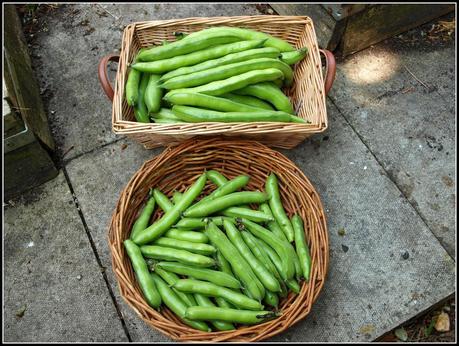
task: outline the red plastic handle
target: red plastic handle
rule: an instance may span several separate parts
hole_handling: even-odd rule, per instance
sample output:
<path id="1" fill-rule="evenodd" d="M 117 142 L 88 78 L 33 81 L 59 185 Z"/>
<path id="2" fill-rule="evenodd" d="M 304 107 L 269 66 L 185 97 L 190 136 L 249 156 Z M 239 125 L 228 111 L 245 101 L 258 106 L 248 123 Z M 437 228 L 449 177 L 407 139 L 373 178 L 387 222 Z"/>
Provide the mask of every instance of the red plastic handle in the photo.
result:
<path id="1" fill-rule="evenodd" d="M 336 72 L 336 63 L 335 58 L 332 52 L 328 50 L 323 49 L 319 49 L 320 53 L 324 55 L 325 59 L 326 68 L 324 86 L 326 96 L 327 95 L 333 84 L 335 78 Z"/>
<path id="2" fill-rule="evenodd" d="M 114 91 L 112 86 L 111 85 L 108 77 L 107 68 L 109 62 L 112 61 L 118 62 L 119 60 L 119 55 L 114 54 L 110 54 L 102 58 L 99 63 L 98 68 L 98 75 L 102 88 L 107 96 L 111 101 L 113 101 L 114 95 Z"/>

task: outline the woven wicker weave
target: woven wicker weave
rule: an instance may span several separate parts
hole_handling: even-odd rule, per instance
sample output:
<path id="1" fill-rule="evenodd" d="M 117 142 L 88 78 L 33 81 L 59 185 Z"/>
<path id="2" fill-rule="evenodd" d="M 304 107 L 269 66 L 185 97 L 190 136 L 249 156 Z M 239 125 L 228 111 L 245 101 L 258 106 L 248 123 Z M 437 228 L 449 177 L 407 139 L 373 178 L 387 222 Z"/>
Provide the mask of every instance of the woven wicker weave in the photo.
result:
<path id="1" fill-rule="evenodd" d="M 175 340 L 186 341 L 260 341 L 283 331 L 305 317 L 310 311 L 313 303 L 318 297 L 325 280 L 328 264 L 328 238 L 326 222 L 323 209 L 318 195 L 305 175 L 289 160 L 281 154 L 257 142 L 249 141 L 208 139 L 204 140 L 188 140 L 178 146 L 167 148 L 163 153 L 144 163 L 122 192 L 113 215 L 108 233 L 112 259 L 113 270 L 117 278 L 121 294 L 125 300 L 145 322 Z M 296 295 L 292 293 L 280 302 L 281 317 L 264 323 L 231 331 L 207 333 L 193 329 L 183 324 L 172 312 L 165 308 L 160 313 L 147 305 L 136 282 L 132 268 L 123 246 L 123 241 L 128 238 L 133 223 L 150 188 L 157 187 L 171 198 L 174 190 L 184 191 L 205 170 L 216 169 L 230 179 L 242 174 L 248 174 L 251 178 L 246 190 L 264 189 L 265 180 L 270 172 L 275 172 L 279 178 L 281 198 L 289 217 L 298 212 L 304 221 L 306 237 L 311 252 L 312 264 L 310 283 L 302 283 L 300 294 Z M 209 193 L 214 187 L 208 183 L 203 194 Z M 152 221 L 160 216 L 160 211 L 153 214 Z"/>
<path id="2" fill-rule="evenodd" d="M 124 31 L 113 100 L 112 119 L 113 131 L 118 134 L 124 134 L 143 144 L 147 148 L 177 144 L 183 140 L 198 136 L 213 136 L 218 135 L 257 140 L 270 146 L 285 148 L 293 148 L 310 135 L 324 131 L 327 127 L 327 117 L 324 86 L 319 50 L 312 20 L 305 16 L 261 16 L 254 16 L 199 18 L 143 22 L 134 23 L 127 26 Z M 124 96 L 124 87 L 128 73 L 128 64 L 132 62 L 140 48 L 159 44 L 164 40 L 175 40 L 173 32 L 191 33 L 212 26 L 232 26 L 248 28 L 267 33 L 285 40 L 297 48 L 306 47 L 310 50 L 308 56 L 294 66 L 294 85 L 284 91 L 290 99 L 299 116 L 309 121 L 310 124 L 261 122 L 253 123 L 210 123 L 176 124 L 136 123 L 132 107 L 128 106 Z"/>

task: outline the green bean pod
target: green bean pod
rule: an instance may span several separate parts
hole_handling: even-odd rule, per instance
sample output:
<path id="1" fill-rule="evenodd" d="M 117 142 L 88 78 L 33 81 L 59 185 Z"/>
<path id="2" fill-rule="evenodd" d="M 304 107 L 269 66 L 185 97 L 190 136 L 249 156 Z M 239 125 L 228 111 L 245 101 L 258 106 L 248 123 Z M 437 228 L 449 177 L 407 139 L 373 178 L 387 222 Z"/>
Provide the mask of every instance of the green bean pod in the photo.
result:
<path id="1" fill-rule="evenodd" d="M 276 293 L 272 292 L 268 290 L 267 292 L 266 290 L 266 294 L 263 301 L 268 305 L 273 307 L 276 308 L 278 307 L 279 299 Z"/>
<path id="2" fill-rule="evenodd" d="M 283 281 L 276 267 L 272 262 L 268 255 L 261 249 L 256 239 L 250 232 L 246 231 L 241 231 L 241 235 L 244 241 L 251 250 L 255 257 L 273 274 L 278 281 Z"/>
<path id="3" fill-rule="evenodd" d="M 230 288 L 237 289 L 241 289 L 241 283 L 233 276 L 220 271 L 213 270 L 205 268 L 197 268 L 193 266 L 183 264 L 174 262 L 160 262 L 155 265 L 161 268 L 170 272 L 174 273 L 193 277 L 193 278 L 211 282 L 217 285 Z"/>
<path id="4" fill-rule="evenodd" d="M 145 95 L 149 80 L 149 75 L 144 73 L 143 73 L 141 77 L 140 83 L 138 91 L 138 96 L 136 104 L 134 104 L 134 115 L 138 123 L 139 122 L 146 123 L 150 123 L 150 119 L 148 115 L 148 110 L 145 103 Z"/>
<path id="5" fill-rule="evenodd" d="M 173 204 L 166 195 L 164 195 L 161 191 L 157 189 L 153 189 L 153 195 L 157 203 L 161 209 L 165 212 L 166 212 L 173 208 L 174 205 Z"/>
<path id="6" fill-rule="evenodd" d="M 256 311 L 232 309 L 217 307 L 208 307 L 196 306 L 194 307 L 189 307 L 186 311 L 185 317 L 191 320 L 206 320 L 204 321 L 213 320 L 225 321 L 227 322 L 245 324 L 256 324 L 261 323 L 279 316 L 279 313 L 275 313 L 270 311 Z"/>
<path id="7" fill-rule="evenodd" d="M 186 217 L 203 217 L 209 215 L 218 211 L 223 210 L 229 207 L 241 204 L 260 203 L 266 201 L 268 197 L 266 193 L 257 191 L 244 191 L 242 192 L 236 192 L 207 201 L 196 207 L 193 206 L 185 211 L 183 214 Z"/>
<path id="8" fill-rule="evenodd" d="M 215 198 L 227 195 L 236 191 L 244 187 L 249 183 L 250 177 L 246 175 L 240 175 L 231 180 L 226 182 L 220 186 L 210 194 L 203 198 L 192 207 L 194 207 L 206 201 L 215 199 Z"/>
<path id="9" fill-rule="evenodd" d="M 225 55 L 259 47 L 263 44 L 263 40 L 252 40 L 248 41 L 242 41 L 214 46 L 201 50 L 182 55 L 175 56 L 170 58 L 148 62 L 138 62 L 132 65 L 133 68 L 140 71 L 158 74 L 162 74 L 169 71 L 173 71 L 186 66 L 195 65 L 204 61 L 221 57 Z"/>
<path id="10" fill-rule="evenodd" d="M 173 194 L 172 200 L 174 204 L 178 203 L 181 198 L 182 198 L 183 194 L 181 192 L 177 191 L 176 190 Z"/>
<path id="11" fill-rule="evenodd" d="M 175 204 L 172 208 L 165 213 L 162 218 L 153 223 L 153 224 L 141 232 L 132 240 L 139 245 L 142 245 L 153 241 L 161 236 L 182 216 L 181 214 L 188 208 L 203 189 L 207 179 L 206 172 L 199 177 L 191 187 L 187 189 L 179 203 Z"/>
<path id="12" fill-rule="evenodd" d="M 303 59 L 308 53 L 308 49 L 305 47 L 298 50 L 293 51 L 289 52 L 285 52 L 281 53 L 280 60 L 289 65 L 293 65 Z"/>
<path id="13" fill-rule="evenodd" d="M 239 37 L 215 33 L 217 34 L 203 35 L 195 40 L 188 40 L 185 38 L 181 40 L 172 42 L 166 45 L 153 47 L 145 50 L 139 53 L 138 58 L 139 61 L 156 61 L 175 57 L 202 50 L 209 47 L 233 42 L 240 41 Z M 154 73 L 161 73 L 159 71 Z"/>
<path id="14" fill-rule="evenodd" d="M 163 90 L 159 87 L 158 82 L 161 75 L 151 74 L 145 91 L 145 104 L 147 108 L 149 113 L 154 113 L 158 112 L 161 106 L 161 101 Z"/>
<path id="15" fill-rule="evenodd" d="M 191 66 L 182 67 L 171 71 L 165 74 L 161 77 L 160 81 L 165 81 L 174 77 L 186 75 L 220 66 L 222 66 L 233 63 L 259 58 L 276 58 L 280 57 L 280 51 L 277 49 L 269 47 L 264 48 L 257 48 L 230 54 L 220 57 L 220 58 L 208 60 L 198 64 Z"/>
<path id="16" fill-rule="evenodd" d="M 295 240 L 296 252 L 298 256 L 300 265 L 302 270 L 303 276 L 308 282 L 309 280 L 311 268 L 311 258 L 308 246 L 305 237 L 303 221 L 299 215 L 294 215 L 291 220 L 294 231 L 295 236 Z"/>
<path id="17" fill-rule="evenodd" d="M 300 291 L 300 287 L 298 283 L 295 279 L 290 279 L 285 282 L 288 287 L 295 293 L 298 294 Z"/>
<path id="18" fill-rule="evenodd" d="M 214 96 L 218 96 L 233 91 L 238 90 L 247 86 L 261 82 L 272 81 L 283 77 L 283 72 L 275 68 L 266 68 L 268 69 L 254 70 L 221 80 L 211 82 L 200 86 L 189 88 L 171 90 L 166 95 L 170 93 L 183 92 L 202 93 Z"/>
<path id="19" fill-rule="evenodd" d="M 277 110 L 285 112 L 291 114 L 295 113 L 292 105 L 289 99 L 275 84 L 267 82 L 261 83 L 251 83 L 251 84 L 233 91 L 234 93 L 244 95 L 254 96 L 271 103 Z"/>
<path id="20" fill-rule="evenodd" d="M 207 172 L 207 176 L 210 181 L 216 185 L 220 187 L 221 186 L 227 182 L 228 182 L 228 179 L 223 175 L 217 171 L 213 170 L 211 170 Z"/>
<path id="21" fill-rule="evenodd" d="M 217 265 L 223 273 L 225 273 L 234 277 L 234 275 L 231 269 L 230 263 L 227 261 L 220 251 L 217 251 L 216 258 Z"/>
<path id="22" fill-rule="evenodd" d="M 183 250 L 202 255 L 211 255 L 215 253 L 216 249 L 212 246 L 208 244 L 192 242 L 165 237 L 160 237 L 154 242 L 154 246 L 155 245 L 182 250 Z"/>
<path id="23" fill-rule="evenodd" d="M 254 70 L 261 70 L 271 68 L 279 69 L 283 74 L 283 78 L 282 78 L 287 86 L 291 85 L 293 81 L 293 72 L 290 66 L 277 59 L 267 58 L 259 58 L 255 59 L 229 64 L 181 76 L 171 78 L 161 84 L 160 87 L 170 90 L 188 88 L 203 85 L 212 82 L 222 80 Z"/>
<path id="24" fill-rule="evenodd" d="M 198 254 L 192 253 L 188 251 L 184 250 L 174 249 L 160 246 L 152 245 L 144 245 L 139 248 L 145 257 L 161 260 L 176 261 L 184 264 L 188 264 L 197 266 L 202 267 L 210 267 L 215 265 L 215 262 L 212 258 Z"/>
<path id="25" fill-rule="evenodd" d="M 213 222 L 209 222 L 206 228 L 206 232 L 211 242 L 229 263 L 230 263 L 232 271 L 237 278 L 239 278 L 247 292 L 256 300 L 262 300 L 262 295 L 260 290 L 254 280 L 256 277 L 249 265 L 226 236 Z"/>
<path id="26" fill-rule="evenodd" d="M 127 80 L 125 88 L 126 100 L 129 106 L 134 106 L 137 104 L 139 95 L 139 89 L 141 77 L 142 73 L 139 71 L 132 68 L 130 68 L 129 74 Z"/>
<path id="27" fill-rule="evenodd" d="M 246 229 L 256 237 L 262 240 L 275 250 L 278 255 L 282 260 L 282 270 L 280 273 L 284 280 L 292 278 L 295 274 L 295 268 L 292 256 L 285 246 L 285 243 L 278 238 L 269 231 L 263 227 L 253 222 L 246 219 L 241 219 L 241 224 L 243 225 L 243 229 Z"/>
<path id="28" fill-rule="evenodd" d="M 208 238 L 207 236 L 204 232 L 186 231 L 180 229 L 172 228 L 171 229 L 167 231 L 164 235 L 165 237 L 194 243 L 208 243 Z"/>
<path id="29" fill-rule="evenodd" d="M 203 294 L 207 296 L 217 297 L 221 297 L 233 304 L 243 309 L 252 310 L 258 310 L 264 308 L 259 302 L 233 290 L 213 284 L 213 283 L 198 280 L 190 279 L 181 279 L 176 282 L 172 287 L 173 287 L 183 292 L 192 293 L 198 293 Z"/>
<path id="30" fill-rule="evenodd" d="M 143 230 L 148 227 L 148 224 L 155 207 L 155 199 L 153 195 L 152 190 L 150 190 L 149 194 L 149 198 L 145 206 L 140 214 L 140 215 L 135 222 L 132 228 L 130 236 L 131 240 L 133 238 L 135 234 Z"/>
<path id="31" fill-rule="evenodd" d="M 260 223 L 268 222 L 273 220 L 272 216 L 270 216 L 260 211 L 258 211 L 250 209 L 238 207 L 231 207 L 222 211 L 222 214 L 226 216 L 240 218 L 245 218 L 252 221 Z"/>
<path id="32" fill-rule="evenodd" d="M 159 120 L 168 120 L 180 122 L 182 121 L 171 111 L 173 110 L 163 107 L 161 107 L 158 112 L 154 113 L 151 113 L 150 115 L 154 120 L 156 122 Z"/>
<path id="33" fill-rule="evenodd" d="M 191 320 L 185 316 L 186 314 L 187 306 L 169 286 L 156 274 L 152 273 L 151 275 L 156 285 L 161 296 L 162 300 L 167 307 L 172 311 L 186 324 L 193 328 L 207 332 L 210 332 L 211 330 L 205 322 L 195 320 Z"/>
<path id="34" fill-rule="evenodd" d="M 224 98 L 198 93 L 182 92 L 177 93 L 167 94 L 166 101 L 174 105 L 181 105 L 205 108 L 211 110 L 226 112 L 260 112 L 262 109 L 250 106 L 232 101 Z M 178 119 L 176 115 L 173 115 Z"/>
<path id="35" fill-rule="evenodd" d="M 191 123 L 208 122 L 222 122 L 226 123 L 239 122 L 291 122 L 292 115 L 281 111 L 272 111 L 262 110 L 248 113 L 246 112 L 223 112 L 207 110 L 202 108 L 198 108 L 186 106 L 182 106 L 174 105 L 172 109 L 176 116 L 183 121 Z"/>
<path id="36" fill-rule="evenodd" d="M 267 228 L 277 236 L 281 239 L 287 241 L 286 235 L 284 233 L 275 219 L 272 219 L 274 220 L 267 223 Z M 265 203 L 261 204 L 259 210 L 270 216 L 273 217 L 273 215 L 269 206 L 268 203 Z"/>
<path id="37" fill-rule="evenodd" d="M 174 225 L 173 224 L 173 228 L 179 228 L 181 229 L 186 228 L 191 230 L 205 228 L 207 222 L 206 218 L 200 217 L 184 217 Z M 211 218 L 213 222 L 217 225 L 222 225 L 224 219 L 227 219 L 231 221 L 234 218 L 228 217 L 220 216 L 216 216 Z M 193 207 L 199 204 L 197 203 L 193 205 L 191 206 Z"/>
<path id="38" fill-rule="evenodd" d="M 224 222 L 224 226 L 227 235 L 230 240 L 251 267 L 253 271 L 259 280 L 264 286 L 268 290 L 274 292 L 280 292 L 281 290 L 279 283 L 274 276 L 253 254 L 250 249 L 244 241 L 240 233 L 237 229 L 233 224 L 228 222 Z"/>
<path id="39" fill-rule="evenodd" d="M 269 196 L 269 205 L 271 209 L 273 215 L 275 219 L 278 223 L 284 233 L 286 237 L 289 242 L 293 242 L 294 238 L 294 234 L 292 225 L 283 207 L 280 196 L 279 190 L 279 186 L 277 176 L 272 172 L 268 177 L 266 182 L 265 189 Z"/>
<path id="40" fill-rule="evenodd" d="M 153 271 L 159 275 L 169 286 L 171 286 L 177 281 L 181 279 L 175 274 L 167 271 L 160 268 L 155 264 L 154 266 L 154 270 Z M 197 304 L 195 299 L 193 295 L 188 293 L 185 293 L 173 288 L 174 289 L 172 289 L 185 304 L 187 307 L 192 306 L 196 306 Z"/>
<path id="41" fill-rule="evenodd" d="M 257 108 L 259 108 L 269 110 L 274 110 L 274 109 L 269 103 L 262 100 L 256 97 L 245 95 L 240 95 L 232 93 L 229 93 L 221 95 L 221 97 L 226 98 L 234 102 Z"/>
<path id="42" fill-rule="evenodd" d="M 224 298 L 218 297 L 214 297 L 214 299 L 217 304 L 217 306 L 225 308 L 236 308 L 235 306 L 225 300 Z"/>
<path id="43" fill-rule="evenodd" d="M 134 270 L 137 281 L 148 304 L 154 308 L 158 308 L 161 304 L 161 297 L 154 282 L 151 277 L 147 264 L 141 253 L 140 249 L 135 243 L 128 239 L 124 241 L 124 246 L 126 250 L 127 254 L 131 261 L 132 266 Z"/>
<path id="44" fill-rule="evenodd" d="M 261 32 L 253 30 L 243 28 L 231 27 L 219 26 L 209 28 L 189 34 L 185 39 L 192 40 L 208 35 L 211 33 L 220 33 L 223 35 L 234 35 L 246 40 L 251 39 L 267 39 L 264 43 L 264 47 L 272 47 L 276 48 L 282 52 L 293 51 L 296 49 L 286 41 L 268 34 Z"/>
<path id="45" fill-rule="evenodd" d="M 221 331 L 234 330 L 235 328 L 233 324 L 229 322 L 217 320 L 213 320 L 212 322 L 211 320 L 212 325 L 218 330 Z M 207 296 L 197 293 L 195 295 L 197 304 L 202 307 L 215 307 L 215 305 Z"/>

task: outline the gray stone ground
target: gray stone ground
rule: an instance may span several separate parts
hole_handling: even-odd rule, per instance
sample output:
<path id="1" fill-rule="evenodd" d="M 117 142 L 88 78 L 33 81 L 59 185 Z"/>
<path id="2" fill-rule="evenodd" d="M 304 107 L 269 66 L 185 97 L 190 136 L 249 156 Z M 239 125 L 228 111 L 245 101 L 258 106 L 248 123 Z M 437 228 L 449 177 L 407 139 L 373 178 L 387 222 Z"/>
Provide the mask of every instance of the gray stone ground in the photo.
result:
<path id="1" fill-rule="evenodd" d="M 438 47 L 422 42 L 412 49 L 407 49 L 395 38 L 356 54 L 339 64 L 336 81 L 327 101 L 330 127 L 326 133 L 315 136 L 292 150 L 283 152 L 299 166 L 311 180 L 319 193 L 326 210 L 330 242 L 330 268 L 324 289 L 309 317 L 270 341 L 364 341 L 373 340 L 454 293 L 455 263 L 455 182 L 454 44 Z M 96 73 L 98 60 L 104 55 L 118 50 L 123 26 L 133 21 L 199 16 L 243 15 L 259 13 L 254 5 L 177 5 L 173 4 L 137 5 L 91 5 L 62 6 L 40 19 L 44 31 L 37 33 L 31 48 L 36 73 L 43 89 L 47 109 L 63 168 L 59 177 L 7 203 L 5 210 L 4 251 L 5 341 L 131 341 L 168 342 L 168 338 L 148 327 L 120 297 L 117 283 L 111 269 L 107 237 L 108 223 L 120 192 L 128 180 L 144 161 L 160 153 L 161 149 L 147 151 L 131 140 L 118 137 L 111 133 L 111 105 L 99 87 Z M 408 70 L 427 85 L 428 89 L 414 79 Z M 345 236 L 337 235 L 340 228 L 345 230 Z M 409 259 L 401 257 L 406 251 Z"/>

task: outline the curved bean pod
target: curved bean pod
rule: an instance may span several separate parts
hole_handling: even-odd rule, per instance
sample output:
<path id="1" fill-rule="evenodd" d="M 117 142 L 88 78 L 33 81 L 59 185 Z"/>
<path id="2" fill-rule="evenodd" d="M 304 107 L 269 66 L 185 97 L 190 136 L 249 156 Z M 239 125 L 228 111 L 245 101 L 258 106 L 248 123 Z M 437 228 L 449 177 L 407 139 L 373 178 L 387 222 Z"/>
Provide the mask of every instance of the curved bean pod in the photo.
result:
<path id="1" fill-rule="evenodd" d="M 181 92 L 169 94 L 164 99 L 174 105 L 183 105 L 188 106 L 199 107 L 217 111 L 228 112 L 258 112 L 262 109 L 235 102 L 224 98 L 199 93 Z M 178 119 L 176 115 L 173 115 Z"/>
<path id="2" fill-rule="evenodd" d="M 251 178 L 246 175 L 240 175 L 233 179 L 224 183 L 211 193 L 192 206 L 194 207 L 205 201 L 211 200 L 231 193 L 236 191 L 241 188 L 246 186 Z"/>
<path id="3" fill-rule="evenodd" d="M 294 215 L 291 220 L 294 231 L 295 237 L 295 241 L 296 251 L 299 259 L 299 263 L 302 270 L 303 277 L 308 281 L 309 279 L 311 267 L 311 259 L 308 246 L 306 242 L 305 237 L 303 222 L 299 215 Z"/>
<path id="4" fill-rule="evenodd" d="M 212 68 L 205 70 L 171 78 L 161 84 L 160 87 L 168 90 L 188 88 L 203 85 L 215 81 L 222 80 L 254 70 L 261 70 L 271 68 L 279 69 L 283 74 L 282 78 L 287 86 L 291 85 L 293 81 L 293 72 L 289 65 L 277 59 L 267 58 L 259 58 L 246 61 L 238 62 Z"/>
<path id="5" fill-rule="evenodd" d="M 222 97 L 238 103 L 247 105 L 252 107 L 264 109 L 269 110 L 274 110 L 274 109 L 269 103 L 262 100 L 258 98 L 246 95 L 240 95 L 232 93 L 227 93 L 220 96 Z"/>
<path id="6" fill-rule="evenodd" d="M 161 209 L 165 212 L 169 211 L 174 206 L 173 204 L 166 195 L 165 195 L 159 190 L 155 188 L 154 190 L 153 188 L 153 195 L 157 203 Z"/>
<path id="7" fill-rule="evenodd" d="M 180 92 L 185 92 L 202 93 L 215 96 L 221 95 L 229 92 L 243 88 L 249 85 L 267 81 L 271 81 L 283 78 L 283 72 L 275 68 L 266 68 L 268 69 L 254 70 L 221 80 L 211 82 L 200 86 L 189 88 L 171 90 L 166 94 Z"/>
<path id="8" fill-rule="evenodd" d="M 224 226 L 227 235 L 230 240 L 251 267 L 253 271 L 257 277 L 267 290 L 274 292 L 278 292 L 282 290 L 281 289 L 279 283 L 274 276 L 253 254 L 247 245 L 244 241 L 240 233 L 237 229 L 233 224 L 228 222 L 224 222 Z"/>
<path id="9" fill-rule="evenodd" d="M 294 51 L 295 49 L 292 45 L 287 42 L 286 41 L 265 33 L 253 30 L 243 28 L 231 27 L 220 26 L 218 27 L 213 27 L 196 32 L 187 35 L 185 39 L 191 40 L 196 39 L 202 36 L 208 35 L 210 33 L 220 33 L 224 35 L 235 35 L 242 39 L 266 39 L 264 46 L 267 47 L 273 47 L 279 49 L 281 52 Z"/>
<path id="10" fill-rule="evenodd" d="M 208 110 L 207 109 L 184 106 L 174 105 L 172 109 L 176 116 L 183 121 L 192 123 L 205 122 L 280 122 L 291 122 L 292 115 L 281 111 L 269 111 L 261 110 L 248 113 L 246 112 L 223 112 Z"/>
<path id="11" fill-rule="evenodd" d="M 138 92 L 142 73 L 139 71 L 132 68 L 131 68 L 128 76 L 125 88 L 125 92 L 126 100 L 129 106 L 134 106 L 137 104 L 138 98 Z"/>
<path id="12" fill-rule="evenodd" d="M 206 175 L 204 172 L 184 194 L 181 200 L 169 210 L 165 214 L 163 217 L 141 232 L 132 240 L 139 245 L 142 245 L 155 240 L 167 231 L 181 216 L 182 212 L 188 208 L 203 189 L 207 179 Z"/>
<path id="13" fill-rule="evenodd" d="M 161 297 L 154 282 L 151 277 L 147 264 L 145 260 L 142 256 L 141 252 L 139 248 L 135 243 L 128 239 L 124 241 L 124 246 L 126 250 L 127 254 L 130 259 L 138 282 L 144 296 L 148 304 L 154 308 L 158 308 L 161 304 Z"/>
<path id="14" fill-rule="evenodd" d="M 172 311 L 186 324 L 196 329 L 201 330 L 206 332 L 210 332 L 211 330 L 205 322 L 192 320 L 188 319 L 185 315 L 186 315 L 187 306 L 167 284 L 156 274 L 152 273 L 151 275 L 156 285 L 161 296 L 162 300 L 167 307 Z"/>
<path id="15" fill-rule="evenodd" d="M 180 280 L 180 278 L 176 275 L 175 274 L 162 269 L 163 268 L 158 268 L 155 263 L 153 271 L 159 275 L 168 285 L 172 286 L 176 281 Z M 178 296 L 188 307 L 191 306 L 196 306 L 197 304 L 195 299 L 193 295 L 188 293 L 185 293 L 175 289 L 172 289 Z"/>
<path id="16" fill-rule="evenodd" d="M 247 291 L 254 299 L 261 300 L 262 296 L 258 287 L 254 280 L 255 276 L 249 265 L 226 236 L 213 222 L 209 222 L 206 228 L 206 232 L 211 242 L 229 263 L 234 274 L 240 280 Z"/>
<path id="17" fill-rule="evenodd" d="M 198 51 L 213 46 L 240 41 L 239 37 L 217 33 L 215 34 L 203 35 L 195 40 L 186 40 L 186 38 L 181 40 L 172 42 L 166 45 L 152 47 L 143 51 L 138 54 L 138 61 L 154 61 L 166 59 Z"/>
<path id="18" fill-rule="evenodd" d="M 277 236 L 281 239 L 287 241 L 287 239 L 284 233 L 275 219 L 272 219 L 274 220 L 267 223 L 267 228 Z M 269 215 L 274 218 L 270 208 L 268 204 L 266 203 L 262 203 L 264 204 L 261 204 L 259 209 L 266 214 Z"/>
<path id="19" fill-rule="evenodd" d="M 193 277 L 193 278 L 211 282 L 217 285 L 230 288 L 237 289 L 241 288 L 240 282 L 231 275 L 227 274 L 223 272 L 214 270 L 201 268 L 197 268 L 193 266 L 172 262 L 158 262 L 156 266 L 173 273 L 189 276 Z"/>
<path id="20" fill-rule="evenodd" d="M 207 236 L 204 232 L 186 231 L 180 229 L 172 228 L 171 229 L 167 231 L 164 235 L 166 237 L 189 242 L 198 243 L 208 243 L 208 238 Z"/>
<path id="21" fill-rule="evenodd" d="M 266 193 L 255 191 L 245 191 L 241 192 L 236 192 L 207 201 L 196 207 L 192 207 L 186 210 L 183 215 L 187 217 L 203 217 L 232 206 L 241 204 L 260 203 L 264 202 L 268 197 Z"/>
<path id="22" fill-rule="evenodd" d="M 233 330 L 235 329 L 234 325 L 229 322 L 227 322 L 219 320 L 214 320 L 210 322 L 212 323 L 212 325 L 218 330 L 222 331 Z M 197 304 L 202 307 L 215 307 L 215 305 L 207 296 L 197 293 L 196 292 L 195 296 Z"/>
<path id="23" fill-rule="evenodd" d="M 279 192 L 279 188 L 277 176 L 272 172 L 268 177 L 266 181 L 265 189 L 269 196 L 269 200 L 268 202 L 275 220 L 276 220 L 284 233 L 289 242 L 293 242 L 294 236 L 293 228 L 289 219 L 283 207 L 280 196 Z"/>
<path id="24" fill-rule="evenodd" d="M 280 314 L 269 311 L 256 311 L 232 309 L 217 307 L 204 307 L 197 306 L 193 307 L 189 307 L 186 311 L 185 317 L 192 320 L 218 320 L 230 322 L 234 323 L 247 324 L 254 324 L 261 323 L 278 316 Z"/>
<path id="25" fill-rule="evenodd" d="M 264 308 L 259 302 L 233 290 L 213 284 L 213 283 L 198 280 L 190 279 L 181 279 L 176 282 L 172 287 L 173 287 L 183 292 L 194 293 L 198 293 L 214 297 L 221 297 L 233 304 L 241 308 L 251 310 L 258 310 Z"/>
<path id="26" fill-rule="evenodd" d="M 289 52 L 285 52 L 281 53 L 281 55 L 280 59 L 285 63 L 289 65 L 292 65 L 298 62 L 304 58 L 308 53 L 308 49 L 305 47 L 298 50 L 293 51 Z"/>
<path id="27" fill-rule="evenodd" d="M 233 91 L 234 93 L 244 95 L 254 96 L 271 103 L 277 110 L 285 112 L 291 114 L 295 113 L 292 105 L 288 97 L 273 83 L 265 82 L 260 83 L 251 83 L 251 84 Z"/>
<path id="28" fill-rule="evenodd" d="M 272 216 L 270 216 L 262 212 L 250 209 L 250 208 L 235 207 L 231 207 L 222 211 L 222 214 L 226 216 L 240 218 L 245 218 L 252 221 L 261 223 L 262 222 L 266 222 L 271 221 L 273 220 Z"/>
<path id="29" fill-rule="evenodd" d="M 229 54 L 216 59 L 208 60 L 198 64 L 191 66 L 182 67 L 171 71 L 163 75 L 160 80 L 165 81 L 174 77 L 185 75 L 205 70 L 216 67 L 257 58 L 276 58 L 280 57 L 280 50 L 270 47 L 266 47 L 264 48 L 259 48 L 251 49 L 244 51 L 236 53 Z"/>
<path id="30" fill-rule="evenodd" d="M 282 270 L 280 273 L 285 280 L 290 279 L 294 276 L 295 272 L 295 267 L 290 253 L 285 246 L 285 243 L 275 236 L 269 231 L 263 227 L 251 221 L 242 218 L 241 222 L 245 229 L 246 229 L 256 237 L 262 240 L 275 250 L 275 251 L 282 260 Z"/>
<path id="31" fill-rule="evenodd" d="M 145 95 L 146 89 L 148 85 L 149 79 L 149 75 L 145 73 L 143 73 L 140 80 L 140 85 L 139 85 L 137 102 L 134 105 L 134 115 L 136 119 L 137 122 L 148 123 L 150 123 L 150 119 L 148 115 L 148 111 L 145 102 Z"/>
<path id="32" fill-rule="evenodd" d="M 208 179 L 216 185 L 218 186 L 222 186 L 224 183 L 228 182 L 228 179 L 223 175 L 217 171 L 213 170 L 211 170 L 207 172 L 207 175 Z"/>
<path id="33" fill-rule="evenodd" d="M 264 296 L 264 301 L 266 304 L 275 308 L 277 308 L 279 301 L 279 299 L 276 293 L 269 291 L 267 291 L 265 297 Z"/>
<path id="34" fill-rule="evenodd" d="M 149 113 L 154 113 L 158 112 L 161 106 L 161 98 L 164 91 L 158 86 L 158 82 L 161 75 L 151 74 L 145 91 L 145 102 L 147 109 Z"/>
<path id="35" fill-rule="evenodd" d="M 160 237 L 153 243 L 156 245 L 171 248 L 188 251 L 194 253 L 202 255 L 211 255 L 215 253 L 216 249 L 212 246 L 208 244 L 192 242 L 165 237 Z"/>
<path id="36" fill-rule="evenodd" d="M 155 207 L 155 199 L 153 195 L 152 190 L 150 190 L 149 194 L 149 198 L 145 206 L 140 214 L 140 215 L 135 222 L 132 228 L 130 236 L 130 239 L 132 239 L 136 233 L 143 230 L 148 227 L 148 224 Z"/>
<path id="37" fill-rule="evenodd" d="M 145 257 L 161 260 L 176 261 L 183 263 L 197 266 L 202 267 L 210 267 L 215 265 L 215 262 L 212 258 L 197 254 L 192 253 L 188 251 L 168 248 L 154 245 L 144 245 L 139 248 Z"/>
<path id="38" fill-rule="evenodd" d="M 212 59 L 221 57 L 231 53 L 235 53 L 259 47 L 263 44 L 263 40 L 251 40 L 247 41 L 242 41 L 214 46 L 186 54 L 180 55 L 165 59 L 148 62 L 138 62 L 132 65 L 131 67 L 140 71 L 158 74 L 162 74 L 169 71 L 173 71 L 183 67 L 193 65 Z"/>

